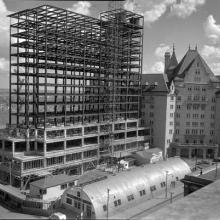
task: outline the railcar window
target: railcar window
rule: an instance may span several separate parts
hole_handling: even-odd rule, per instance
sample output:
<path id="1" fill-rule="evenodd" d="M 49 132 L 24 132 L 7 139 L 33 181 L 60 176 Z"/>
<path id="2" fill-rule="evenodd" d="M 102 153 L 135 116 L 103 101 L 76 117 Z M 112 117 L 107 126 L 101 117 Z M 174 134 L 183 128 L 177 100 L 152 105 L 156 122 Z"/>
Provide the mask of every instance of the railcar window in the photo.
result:
<path id="1" fill-rule="evenodd" d="M 103 210 L 106 211 L 107 211 L 107 205 L 103 205 Z"/>
<path id="2" fill-rule="evenodd" d="M 155 185 L 150 187 L 151 192 L 155 191 L 156 190 L 156 186 Z"/>
<path id="3" fill-rule="evenodd" d="M 141 190 L 140 192 L 139 190 L 140 196 L 146 195 L 146 191 L 145 190 Z"/>
<path id="4" fill-rule="evenodd" d="M 134 200 L 134 195 L 132 194 L 128 196 L 127 197 L 128 201 Z"/>
<path id="5" fill-rule="evenodd" d="M 120 199 L 115 201 L 114 202 L 115 207 L 121 205 L 121 200 Z"/>
<path id="6" fill-rule="evenodd" d="M 166 183 L 165 182 L 161 182 L 161 188 L 165 187 L 166 185 Z"/>

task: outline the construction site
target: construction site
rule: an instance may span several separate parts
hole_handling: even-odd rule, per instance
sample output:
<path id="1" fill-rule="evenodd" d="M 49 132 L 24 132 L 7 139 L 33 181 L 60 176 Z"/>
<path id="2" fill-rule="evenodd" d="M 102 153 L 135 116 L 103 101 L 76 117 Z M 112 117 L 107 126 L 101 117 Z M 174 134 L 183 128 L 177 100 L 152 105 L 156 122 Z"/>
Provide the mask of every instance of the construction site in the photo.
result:
<path id="1" fill-rule="evenodd" d="M 1 181 L 6 182 L 21 189 L 25 189 L 31 181 L 53 174 L 64 173 L 71 175 L 82 174 L 88 170 L 96 168 L 99 164 L 111 165 L 119 158 L 124 157 L 136 151 L 143 149 L 150 138 L 149 130 L 141 125 L 140 114 L 141 84 L 143 45 L 143 16 L 121 9 L 117 9 L 101 13 L 99 19 L 79 14 L 63 9 L 47 5 L 25 10 L 10 15 L 10 72 L 9 123 L 0 136 L 0 158 L 1 162 L 0 171 Z"/>

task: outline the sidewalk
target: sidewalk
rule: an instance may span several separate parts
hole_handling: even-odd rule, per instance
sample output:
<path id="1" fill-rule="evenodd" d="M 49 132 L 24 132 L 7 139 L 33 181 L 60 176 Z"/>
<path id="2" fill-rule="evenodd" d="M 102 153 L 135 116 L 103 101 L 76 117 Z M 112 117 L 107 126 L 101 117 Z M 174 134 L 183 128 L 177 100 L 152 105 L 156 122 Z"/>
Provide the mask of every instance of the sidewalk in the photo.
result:
<path id="1" fill-rule="evenodd" d="M 183 197 L 183 190 L 184 192 L 183 186 L 184 186 L 181 182 L 174 188 L 168 188 L 167 198 L 165 198 L 165 190 L 164 188 L 164 192 L 160 192 L 160 194 L 154 195 L 149 199 L 146 201 L 141 202 L 134 204 L 136 203 L 132 203 L 131 207 L 127 208 L 124 210 L 120 211 L 120 213 L 109 213 L 109 219 L 137 219 L 138 217 L 138 215 L 145 213 L 145 214 L 153 208 L 157 208 L 155 207 L 163 204 L 162 203 L 165 203 L 163 206 L 168 205 L 165 202 L 171 200 L 171 191 L 173 199 L 179 195 L 181 198 L 181 194 Z"/>

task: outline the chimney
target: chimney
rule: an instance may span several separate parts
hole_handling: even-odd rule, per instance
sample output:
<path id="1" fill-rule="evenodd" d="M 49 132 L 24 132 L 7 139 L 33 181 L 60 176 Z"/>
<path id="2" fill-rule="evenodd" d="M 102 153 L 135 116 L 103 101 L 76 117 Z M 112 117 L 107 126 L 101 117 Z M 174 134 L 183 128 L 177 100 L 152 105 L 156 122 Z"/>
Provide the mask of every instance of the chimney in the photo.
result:
<path id="1" fill-rule="evenodd" d="M 166 52 L 164 56 L 165 58 L 165 63 L 164 72 L 165 74 L 170 61 L 170 52 Z"/>

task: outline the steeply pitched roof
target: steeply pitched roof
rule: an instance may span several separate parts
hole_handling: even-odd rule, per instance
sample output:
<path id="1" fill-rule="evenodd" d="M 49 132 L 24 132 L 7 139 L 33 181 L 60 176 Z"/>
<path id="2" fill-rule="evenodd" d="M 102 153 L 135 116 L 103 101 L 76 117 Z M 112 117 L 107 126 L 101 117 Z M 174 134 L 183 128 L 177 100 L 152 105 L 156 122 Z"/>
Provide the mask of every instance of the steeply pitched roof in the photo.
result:
<path id="1" fill-rule="evenodd" d="M 175 69 L 174 72 L 174 77 L 178 77 L 183 78 L 185 77 L 185 73 L 189 70 L 193 63 L 195 62 L 196 58 L 199 58 L 206 72 L 209 76 L 210 80 L 214 82 L 218 82 L 219 80 L 214 74 L 205 61 L 202 57 L 198 52 L 199 51 L 195 50 L 189 49 L 178 65 Z"/>
<path id="2" fill-rule="evenodd" d="M 170 60 L 170 61 L 168 65 L 167 69 L 171 69 L 175 68 L 178 64 L 178 63 L 174 49 L 171 57 Z"/>
<path id="3" fill-rule="evenodd" d="M 65 174 L 62 174 L 58 175 L 48 176 L 44 178 L 30 183 L 30 184 L 34 186 L 42 189 L 46 189 L 52 187 L 67 183 L 71 182 L 75 180 L 78 180 L 79 178 L 79 176 L 78 175 L 70 176 Z"/>
<path id="4" fill-rule="evenodd" d="M 153 90 L 152 88 L 152 91 L 157 92 L 167 92 L 169 91 L 167 85 L 168 82 L 167 75 L 166 75 L 162 73 L 151 73 L 147 74 L 143 74 L 142 77 L 142 85 L 146 85 L 147 82 L 149 87 L 151 86 L 149 85 L 154 85 L 158 84 L 157 85 Z"/>

